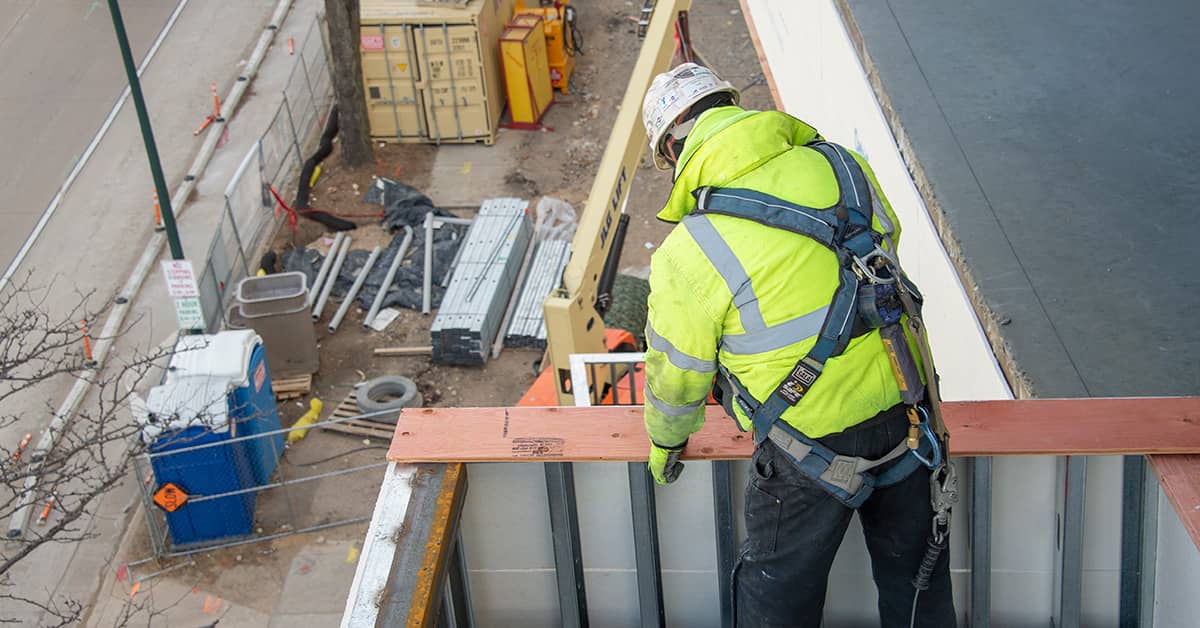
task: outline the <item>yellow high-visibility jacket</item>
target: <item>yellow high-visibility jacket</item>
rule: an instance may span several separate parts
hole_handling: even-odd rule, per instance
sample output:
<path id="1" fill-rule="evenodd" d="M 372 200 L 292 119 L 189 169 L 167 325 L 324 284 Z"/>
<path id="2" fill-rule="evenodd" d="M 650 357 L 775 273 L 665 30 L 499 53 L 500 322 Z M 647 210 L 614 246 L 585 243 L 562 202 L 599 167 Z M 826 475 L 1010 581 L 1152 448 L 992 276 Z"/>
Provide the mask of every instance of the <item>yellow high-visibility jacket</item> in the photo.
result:
<path id="1" fill-rule="evenodd" d="M 704 186 L 747 188 L 807 207 L 826 208 L 838 203 L 839 187 L 826 157 L 805 145 L 818 138 L 816 129 L 780 111 L 753 112 L 731 106 L 704 111 L 688 137 L 676 168 L 673 192 L 658 218 L 678 224 L 652 256 L 647 329 L 645 425 L 650 438 L 661 447 L 676 447 L 703 425 L 704 405 L 720 364 L 736 376 L 754 398 L 763 402 L 814 344 L 839 281 L 836 254 L 810 238 L 725 214 L 690 215 L 696 204 L 691 191 Z M 877 329 L 853 339 L 843 353 L 830 359 L 812 389 L 781 418 L 812 439 L 847 429 L 900 402 L 900 392 Z M 900 225 L 866 160 L 854 154 L 874 189 L 874 229 L 890 236 L 891 249 L 898 242 Z M 735 418 L 746 431 L 752 426 L 740 407 Z"/>

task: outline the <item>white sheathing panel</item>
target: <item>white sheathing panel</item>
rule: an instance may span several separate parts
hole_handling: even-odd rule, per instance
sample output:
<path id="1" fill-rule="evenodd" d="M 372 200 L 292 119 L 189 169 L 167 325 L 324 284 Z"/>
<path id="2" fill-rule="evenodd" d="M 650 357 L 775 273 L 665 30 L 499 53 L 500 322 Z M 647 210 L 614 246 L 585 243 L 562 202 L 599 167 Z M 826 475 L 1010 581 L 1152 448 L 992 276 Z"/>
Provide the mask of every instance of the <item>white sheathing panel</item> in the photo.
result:
<path id="1" fill-rule="evenodd" d="M 1200 553 L 1181 522 L 1171 502 L 1160 488 L 1158 497 L 1157 566 L 1155 577 L 1155 597 L 1153 625 L 1158 628 L 1171 628 L 1200 625 Z"/>

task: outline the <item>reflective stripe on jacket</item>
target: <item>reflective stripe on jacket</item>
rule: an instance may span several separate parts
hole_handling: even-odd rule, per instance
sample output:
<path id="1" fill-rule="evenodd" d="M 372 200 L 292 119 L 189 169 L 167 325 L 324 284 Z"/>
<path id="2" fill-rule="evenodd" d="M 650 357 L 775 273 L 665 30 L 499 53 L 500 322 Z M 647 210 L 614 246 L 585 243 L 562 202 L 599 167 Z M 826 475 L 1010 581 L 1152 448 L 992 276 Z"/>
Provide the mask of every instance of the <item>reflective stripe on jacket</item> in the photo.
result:
<path id="1" fill-rule="evenodd" d="M 820 153 L 805 146 L 819 136 L 814 128 L 780 111 L 755 112 L 725 106 L 702 113 L 688 137 L 676 168 L 673 192 L 658 218 L 679 224 L 652 255 L 646 353 L 646 428 L 652 440 L 662 446 L 676 446 L 703 425 L 703 406 L 720 362 L 759 400 L 765 400 L 815 341 L 838 281 L 836 255 L 811 239 L 747 220 L 723 215 L 690 215 L 696 204 L 691 191 L 704 186 L 753 189 L 802 206 L 825 208 L 838 203 L 838 187 L 830 165 Z M 842 354 L 830 359 L 813 389 L 781 418 L 813 439 L 844 430 L 900 402 L 900 393 L 877 330 L 854 339 Z M 897 244 L 900 226 L 866 161 L 854 154 L 875 189 L 875 227 Z M 736 417 L 743 429 L 750 429 L 750 421 L 738 407 Z"/>

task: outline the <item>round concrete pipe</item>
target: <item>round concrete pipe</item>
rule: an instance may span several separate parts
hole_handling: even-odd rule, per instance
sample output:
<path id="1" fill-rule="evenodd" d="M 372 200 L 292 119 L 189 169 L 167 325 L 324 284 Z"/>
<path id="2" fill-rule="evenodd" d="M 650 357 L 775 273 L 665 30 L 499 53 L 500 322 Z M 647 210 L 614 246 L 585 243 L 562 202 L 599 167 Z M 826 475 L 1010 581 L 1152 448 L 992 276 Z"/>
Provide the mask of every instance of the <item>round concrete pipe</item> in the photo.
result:
<path id="1" fill-rule="evenodd" d="M 366 262 L 356 278 L 354 283 L 342 302 L 336 313 L 328 326 L 328 332 L 334 333 L 345 315 L 351 306 L 363 284 L 368 274 L 381 253 L 381 247 L 375 246 L 372 251 Z"/>
<path id="2" fill-rule="evenodd" d="M 331 269 L 312 312 L 312 318 L 314 322 L 320 319 L 323 310 L 338 276 L 342 265 L 349 250 L 351 243 L 351 237 L 347 235 L 342 242 L 342 247 L 339 251 Z"/>
<path id="3" fill-rule="evenodd" d="M 380 309 L 397 271 L 411 244 L 415 232 L 410 225 L 404 225 L 405 237 L 391 262 L 384 280 L 378 291 L 367 315 L 364 319 L 363 326 L 368 327 L 372 324 Z"/>

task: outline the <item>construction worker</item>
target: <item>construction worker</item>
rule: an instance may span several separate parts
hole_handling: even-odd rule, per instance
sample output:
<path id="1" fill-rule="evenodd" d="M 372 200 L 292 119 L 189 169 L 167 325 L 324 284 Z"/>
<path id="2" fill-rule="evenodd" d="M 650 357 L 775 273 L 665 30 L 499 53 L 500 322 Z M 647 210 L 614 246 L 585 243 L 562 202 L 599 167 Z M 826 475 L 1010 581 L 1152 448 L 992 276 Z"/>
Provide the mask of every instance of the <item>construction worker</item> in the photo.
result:
<path id="1" fill-rule="evenodd" d="M 656 167 L 673 169 L 673 190 L 658 218 L 677 225 L 652 256 L 646 352 L 645 424 L 650 440 L 649 469 L 659 485 L 675 481 L 684 466 L 678 461 L 690 435 L 701 428 L 710 391 L 744 430 L 754 432 L 756 444 L 746 498 L 746 540 L 735 571 L 733 596 L 738 627 L 821 625 L 829 569 L 854 511 L 859 513 L 871 559 L 882 626 L 955 626 L 947 552 L 925 553 L 931 538 L 945 546 L 945 520 L 939 532 L 931 502 L 930 458 L 938 443 L 927 427 L 928 406 L 922 400 L 923 363 L 897 322 L 902 311 L 884 302 L 896 295 L 895 281 L 875 274 L 893 270 L 900 224 L 864 158 L 823 140 L 814 128 L 783 112 L 741 110 L 738 91 L 706 68 L 687 62 L 655 78 L 644 100 L 643 119 Z M 924 557 L 933 565 L 914 587 Z M 853 285 L 848 305 L 842 297 L 847 284 Z"/>

